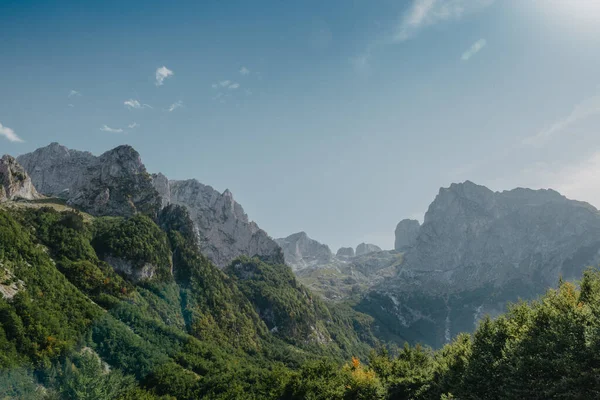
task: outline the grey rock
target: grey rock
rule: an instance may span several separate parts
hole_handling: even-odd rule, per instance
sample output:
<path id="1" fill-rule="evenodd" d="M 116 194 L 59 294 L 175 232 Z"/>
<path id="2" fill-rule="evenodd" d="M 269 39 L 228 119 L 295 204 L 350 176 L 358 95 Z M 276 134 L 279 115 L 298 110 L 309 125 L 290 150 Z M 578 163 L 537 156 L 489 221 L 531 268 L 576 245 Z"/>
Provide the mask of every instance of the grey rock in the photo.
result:
<path id="1" fill-rule="evenodd" d="M 362 243 L 357 246 L 355 253 L 356 256 L 364 255 L 369 253 L 382 251 L 383 250 L 379 247 L 373 244 Z"/>
<path id="2" fill-rule="evenodd" d="M 396 275 L 377 285 L 361 302 L 358 307 L 362 311 L 376 313 L 379 323 L 402 340 L 419 341 L 438 347 L 461 331 L 472 331 L 481 317 L 486 314 L 493 316 L 503 312 L 507 303 L 521 299 L 532 299 L 543 293 L 550 287 L 555 287 L 560 277 L 569 280 L 579 279 L 586 267 L 600 263 L 600 213 L 588 203 L 570 200 L 553 190 L 535 190 L 519 188 L 510 191 L 494 192 L 485 187 L 466 181 L 440 190 L 427 212 L 414 244 L 403 253 L 404 259 Z"/>
<path id="3" fill-rule="evenodd" d="M 337 251 L 336 256 L 337 257 L 344 257 L 348 258 L 350 257 L 354 257 L 355 253 L 353 248 L 351 247 L 342 247 Z"/>
<path id="4" fill-rule="evenodd" d="M 546 286 L 555 285 L 560 275 L 567 279 L 579 277 L 584 266 L 596 264 L 600 259 L 600 213 L 588 203 L 570 200 L 553 190 L 534 190 L 518 188 L 510 191 L 496 192 L 468 181 L 461 184 L 453 184 L 448 188 L 442 188 L 427 212 L 414 247 L 406 253 L 404 269 L 409 272 L 426 276 L 447 290 L 471 289 L 490 283 L 498 286 L 515 279 L 530 281 Z"/>
<path id="5" fill-rule="evenodd" d="M 249 221 L 247 216 L 228 190 L 221 194 L 212 188 L 195 180 L 171 181 L 162 174 L 150 175 L 141 160 L 139 153 L 129 146 L 120 146 L 97 157 L 90 153 L 70 149 L 53 142 L 48 146 L 18 157 L 19 161 L 31 176 L 32 182 L 45 195 L 63 198 L 70 205 L 96 215 L 130 216 L 140 211 L 154 217 L 161 208 L 169 204 L 174 204 L 186 207 L 194 224 L 201 252 L 222 268 L 240 255 L 257 256 L 270 261 L 283 263 L 283 256 L 279 247 L 270 237 L 253 222 Z"/>
<path id="6" fill-rule="evenodd" d="M 173 204 L 183 206 L 187 209 L 193 222 L 201 252 L 214 262 L 218 267 L 224 267 L 240 255 L 258 256 L 264 259 L 275 262 L 284 262 L 281 250 L 277 244 L 264 230 L 260 229 L 256 223 L 249 220 L 241 205 L 234 200 L 232 193 L 228 190 L 220 193 L 211 187 L 203 184 L 194 179 L 179 181 L 170 180 L 160 173 L 152 176 L 153 184 L 161 199 L 162 206 Z"/>
<path id="7" fill-rule="evenodd" d="M 104 261 L 108 263 L 116 271 L 125 275 L 135 283 L 146 280 L 149 280 L 155 276 L 157 269 L 155 265 L 148 263 L 136 267 L 133 262 L 125 259 L 114 257 L 109 255 L 105 257 Z"/>
<path id="8" fill-rule="evenodd" d="M 416 240 L 419 233 L 420 227 L 419 221 L 415 220 L 408 219 L 404 219 L 397 224 L 395 231 L 395 244 L 394 248 L 398 251 L 404 251 L 408 248 L 412 247 L 416 244 Z"/>
<path id="9" fill-rule="evenodd" d="M 35 187 L 42 193 L 48 196 L 64 198 L 69 205 L 79 208 L 93 215 L 130 216 L 139 211 L 155 217 L 160 205 L 160 199 L 152 184 L 152 180 L 141 160 L 139 153 L 130 146 L 120 146 L 97 157 L 90 153 L 70 149 L 53 142 L 48 146 L 18 157 L 18 161 L 28 172 Z"/>
<path id="10" fill-rule="evenodd" d="M 326 264 L 332 261 L 333 255 L 328 246 L 310 238 L 305 232 L 300 232 L 291 235 L 285 238 L 275 239 L 276 243 L 282 248 L 286 263 L 294 270 L 298 270 L 318 265 Z"/>
<path id="11" fill-rule="evenodd" d="M 4 155 L 0 160 L 0 201 L 20 199 L 32 200 L 37 199 L 42 197 L 37 191 L 33 184 L 31 179 L 23 167 L 12 157 L 8 155 Z"/>

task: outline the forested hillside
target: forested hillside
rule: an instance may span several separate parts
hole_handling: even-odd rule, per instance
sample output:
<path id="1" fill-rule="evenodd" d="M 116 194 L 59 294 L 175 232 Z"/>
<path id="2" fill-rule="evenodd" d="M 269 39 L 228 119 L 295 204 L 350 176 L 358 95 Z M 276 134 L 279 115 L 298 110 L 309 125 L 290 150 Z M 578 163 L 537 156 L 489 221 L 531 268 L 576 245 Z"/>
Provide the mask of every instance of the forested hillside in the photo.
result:
<path id="1" fill-rule="evenodd" d="M 177 206 L 165 207 L 155 220 L 141 214 L 128 217 L 92 217 L 72 209 L 60 212 L 44 205 L 8 203 L 0 211 L 0 336 L 1 398 L 39 397 L 80 398 L 137 398 L 167 395 L 179 398 L 278 398 L 296 369 L 308 360 L 326 357 L 341 362 L 355 354 L 366 355 L 376 341 L 370 331 L 370 318 L 345 308 L 326 304 L 297 283 L 288 266 L 269 265 L 257 259 L 244 258 L 234 262 L 229 269 L 231 276 L 218 269 L 198 252 L 192 225 L 186 210 Z M 235 273 L 239 264 L 257 270 L 252 280 Z M 276 322 L 281 329 L 273 329 Z"/>
<path id="2" fill-rule="evenodd" d="M 0 208 L 0 398 L 69 399 L 175 399 L 216 398 L 229 399 L 498 399 L 597 398 L 600 392 L 600 273 L 589 269 L 578 286 L 564 282 L 536 302 L 514 304 L 507 313 L 494 320 L 485 319 L 473 335 L 462 334 L 437 352 L 422 346 L 395 347 L 377 343 L 371 331 L 371 318 L 343 306 L 325 303 L 297 282 L 288 266 L 268 264 L 256 258 L 239 258 L 222 272 L 196 251 L 192 226 L 184 208 L 172 206 L 163 209 L 156 222 L 140 214 L 127 218 L 110 217 L 94 218 L 70 209 L 61 212 L 46 206 L 20 207 Z"/>

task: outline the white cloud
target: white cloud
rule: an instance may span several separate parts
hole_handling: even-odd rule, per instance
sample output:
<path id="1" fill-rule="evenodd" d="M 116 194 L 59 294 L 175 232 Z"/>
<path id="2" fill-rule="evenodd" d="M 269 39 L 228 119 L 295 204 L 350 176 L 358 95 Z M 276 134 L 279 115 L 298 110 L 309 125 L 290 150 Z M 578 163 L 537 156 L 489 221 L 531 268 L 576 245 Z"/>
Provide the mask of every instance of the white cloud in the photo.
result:
<path id="1" fill-rule="evenodd" d="M 75 107 L 74 104 L 68 104 L 68 106 L 72 108 Z"/>
<path id="2" fill-rule="evenodd" d="M 171 104 L 169 108 L 168 109 L 169 112 L 171 112 L 178 108 L 183 107 L 183 103 L 182 101 L 178 101 L 175 103 Z"/>
<path id="3" fill-rule="evenodd" d="M 485 39 L 479 39 L 479 40 L 472 44 L 471 47 L 462 54 L 461 58 L 463 61 L 467 61 L 485 47 L 487 43 Z"/>
<path id="4" fill-rule="evenodd" d="M 232 83 L 232 84 L 228 86 L 228 88 L 234 90 L 239 88 L 240 86 L 240 84 L 238 83 Z"/>
<path id="5" fill-rule="evenodd" d="M 134 129 L 140 126 L 137 122 L 134 122 L 130 124 L 129 123 L 128 128 L 133 129 Z"/>
<path id="6" fill-rule="evenodd" d="M 69 93 L 68 97 L 70 98 L 76 96 L 81 96 L 81 93 L 75 90 L 71 90 Z"/>
<path id="7" fill-rule="evenodd" d="M 215 89 L 219 87 L 219 85 L 215 83 L 214 83 L 210 86 Z"/>
<path id="8" fill-rule="evenodd" d="M 166 66 L 162 66 L 156 70 L 156 86 L 160 86 L 163 85 L 165 79 L 166 79 L 174 75 L 173 71 L 168 69 Z"/>
<path id="9" fill-rule="evenodd" d="M 243 66 L 239 71 L 240 74 L 246 76 L 244 75 L 248 75 L 250 74 L 250 70 L 247 67 Z"/>
<path id="10" fill-rule="evenodd" d="M 223 80 L 225 81 L 220 81 L 219 84 L 221 87 L 228 87 L 231 83 L 231 81 L 229 80 Z"/>
<path id="11" fill-rule="evenodd" d="M 12 142 L 24 142 L 12 129 L 5 126 L 3 126 L 0 122 L 0 136 L 4 136 L 7 139 Z"/>
<path id="12" fill-rule="evenodd" d="M 421 30 L 426 27 L 434 25 L 441 22 L 448 21 L 457 20 L 468 14 L 478 11 L 492 4 L 495 0 L 414 0 L 412 5 L 402 17 L 394 35 L 393 40 L 397 42 L 408 40 L 416 35 Z"/>
<path id="13" fill-rule="evenodd" d="M 526 145 L 538 146 L 546 142 L 549 138 L 558 134 L 574 124 L 589 117 L 600 114 L 600 95 L 597 95 L 586 99 L 575 106 L 569 115 L 555 122 L 554 124 L 532 136 L 526 138 L 521 142 Z"/>
<path id="14" fill-rule="evenodd" d="M 147 104 L 143 104 L 138 101 L 139 100 L 134 99 L 130 99 L 126 101 L 125 100 L 124 105 L 130 109 L 137 109 L 148 108 L 152 108 L 151 106 Z"/>
<path id="15" fill-rule="evenodd" d="M 112 128 L 106 125 L 103 125 L 100 129 L 101 131 L 113 133 L 122 133 L 124 132 L 123 129 L 119 128 Z"/>

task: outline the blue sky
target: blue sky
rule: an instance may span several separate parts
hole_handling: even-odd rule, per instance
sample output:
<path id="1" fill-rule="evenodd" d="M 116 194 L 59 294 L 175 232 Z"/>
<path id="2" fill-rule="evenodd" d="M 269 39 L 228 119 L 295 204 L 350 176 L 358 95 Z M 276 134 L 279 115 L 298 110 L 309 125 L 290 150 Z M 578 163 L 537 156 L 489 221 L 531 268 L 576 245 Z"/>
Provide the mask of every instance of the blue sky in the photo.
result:
<path id="1" fill-rule="evenodd" d="M 518 186 L 555 188 L 568 196 L 600 206 L 600 3 L 594 0 L 342 0 L 289 2 L 277 1 L 128 1 L 4 1 L 0 2 L 0 153 L 21 154 L 57 141 L 71 148 L 93 151 L 96 155 L 125 142 L 137 148 L 150 172 L 163 172 L 172 179 L 196 178 L 220 191 L 229 188 L 250 217 L 275 238 L 302 230 L 332 247 L 355 246 L 364 240 L 391 249 L 395 224 L 404 217 L 421 218 L 440 187 L 468 179 L 500 191 Z"/>

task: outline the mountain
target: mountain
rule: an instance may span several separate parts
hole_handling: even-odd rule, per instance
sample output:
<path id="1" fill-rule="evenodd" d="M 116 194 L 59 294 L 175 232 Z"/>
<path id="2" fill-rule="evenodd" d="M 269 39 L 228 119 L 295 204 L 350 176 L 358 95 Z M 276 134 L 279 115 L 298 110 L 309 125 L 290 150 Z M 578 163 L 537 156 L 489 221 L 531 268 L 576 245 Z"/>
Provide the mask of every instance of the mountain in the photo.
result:
<path id="1" fill-rule="evenodd" d="M 344 306 L 325 302 L 297 281 L 289 267 L 254 257 L 239 257 L 222 271 L 199 251 L 197 229 L 186 207 L 169 203 L 154 216 L 124 208 L 125 215 L 97 216 L 85 213 L 58 199 L 50 198 L 0 202 L 0 369 L 0 396 L 4 398 L 183 399 L 247 399 L 281 398 L 301 364 L 327 359 L 331 364 L 358 354 L 364 356 L 378 343 L 371 329 L 372 318 Z M 10 174 L 0 170 L 3 182 L 21 169 L 10 158 Z M 28 177 L 22 171 L 17 180 L 24 183 Z M 87 193 L 83 184 L 75 188 Z M 119 210 L 116 200 L 111 211 Z"/>
<path id="2" fill-rule="evenodd" d="M 21 165 L 12 157 L 7 154 L 0 159 L 0 201 L 19 199 L 35 200 L 41 197 L 33 185 L 31 179 Z"/>
<path id="3" fill-rule="evenodd" d="M 395 231 L 395 244 L 394 248 L 398 251 L 402 251 L 415 245 L 417 237 L 419 233 L 420 227 L 420 223 L 416 220 L 404 219 L 397 224 Z"/>
<path id="4" fill-rule="evenodd" d="M 243 255 L 252 256 L 256 255 L 266 260 L 283 263 L 283 258 L 280 248 L 274 240 L 254 222 L 249 220 L 241 205 L 235 201 L 232 194 L 229 190 L 219 193 L 210 186 L 204 185 L 194 179 L 179 181 L 170 180 L 161 173 L 153 175 L 152 180 L 164 206 L 171 204 L 184 206 L 188 211 L 197 231 L 200 250 L 216 264 L 221 267 L 228 265 L 233 259 Z"/>
<path id="5" fill-rule="evenodd" d="M 228 190 L 221 194 L 210 187 L 195 180 L 171 181 L 161 174 L 150 175 L 141 160 L 140 154 L 130 146 L 120 146 L 97 157 L 88 152 L 72 150 L 55 143 L 23 155 L 16 158 L 29 174 L 34 185 L 43 195 L 65 199 L 67 204 L 97 216 L 130 216 L 140 212 L 155 218 L 160 209 L 170 204 L 181 205 L 187 208 L 194 224 L 200 250 L 221 268 L 240 255 L 257 256 L 276 262 L 283 261 L 279 246 L 262 230 L 254 222 L 250 222 L 247 216 Z"/>
<path id="6" fill-rule="evenodd" d="M 342 258 L 347 257 L 354 257 L 355 255 L 355 253 L 354 248 L 350 247 L 340 247 L 336 253 L 336 257 Z"/>
<path id="7" fill-rule="evenodd" d="M 438 347 L 460 332 L 473 330 L 480 319 L 486 314 L 497 315 L 505 309 L 507 302 L 520 298 L 532 299 L 557 284 L 560 278 L 570 280 L 579 278 L 586 267 L 600 263 L 600 213 L 588 203 L 571 200 L 552 190 L 515 189 L 510 191 L 494 192 L 485 187 L 468 181 L 441 189 L 428 210 L 412 246 L 407 247 L 397 274 L 374 287 L 355 308 L 375 317 L 384 335 L 393 340 L 423 341 Z"/>
<path id="8" fill-rule="evenodd" d="M 373 244 L 362 243 L 357 246 L 355 253 L 356 256 L 359 256 L 375 252 L 378 252 L 382 250 L 381 248 Z"/>
<path id="9" fill-rule="evenodd" d="M 284 238 L 275 239 L 276 243 L 282 248 L 286 263 L 291 266 L 293 270 L 298 270 L 302 269 L 330 263 L 333 259 L 333 254 L 328 246 L 308 237 L 305 232 L 299 232 Z"/>
<path id="10" fill-rule="evenodd" d="M 108 151 L 97 157 L 88 152 L 67 149 L 57 143 L 53 143 L 48 146 L 18 157 L 17 161 L 24 167 L 31 177 L 33 184 L 39 192 L 47 196 L 64 198 L 68 204 L 95 215 L 132 215 L 139 211 L 155 216 L 160 208 L 160 200 L 152 185 L 152 180 L 141 160 L 139 153 L 129 146 L 124 145 Z"/>

